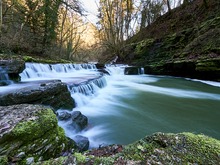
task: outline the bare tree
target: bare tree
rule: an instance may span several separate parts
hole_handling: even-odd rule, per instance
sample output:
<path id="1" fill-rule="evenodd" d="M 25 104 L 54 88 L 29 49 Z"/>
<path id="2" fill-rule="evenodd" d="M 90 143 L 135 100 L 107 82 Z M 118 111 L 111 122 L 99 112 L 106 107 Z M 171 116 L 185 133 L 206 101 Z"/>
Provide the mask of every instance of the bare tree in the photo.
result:
<path id="1" fill-rule="evenodd" d="M 3 25 L 2 16 L 2 0 L 0 0 L 0 35 L 1 35 L 2 23 Z"/>
<path id="2" fill-rule="evenodd" d="M 102 44 L 113 52 L 113 54 L 118 54 L 118 56 L 121 52 L 120 51 L 124 44 L 124 40 L 130 37 L 132 32 L 131 28 L 131 24 L 133 17 L 134 10 L 132 9 L 134 8 L 133 4 L 134 4 L 133 0 L 100 0 L 100 7 L 99 11 L 100 11 L 99 17 L 100 21 L 99 22 L 101 34 Z"/>

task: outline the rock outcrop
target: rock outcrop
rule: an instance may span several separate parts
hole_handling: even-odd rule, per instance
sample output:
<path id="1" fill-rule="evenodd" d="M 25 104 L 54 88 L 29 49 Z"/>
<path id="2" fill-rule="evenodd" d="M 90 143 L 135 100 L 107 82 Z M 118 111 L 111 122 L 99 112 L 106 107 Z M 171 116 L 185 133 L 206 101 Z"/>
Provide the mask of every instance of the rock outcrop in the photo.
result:
<path id="1" fill-rule="evenodd" d="M 53 107 L 56 111 L 56 109 L 63 108 L 72 109 L 75 105 L 74 106 L 74 101 L 71 96 L 70 92 L 69 92 L 66 84 L 65 84 L 60 81 L 56 80 L 57 81 L 53 81 L 42 83 L 37 83 L 31 86 L 8 92 L 1 95 L 0 96 L 0 105 L 3 106 L 18 104 L 28 103 L 29 104 L 40 104 L 47 105 Z"/>
<path id="2" fill-rule="evenodd" d="M 125 67 L 124 74 L 127 75 L 137 75 L 144 74 L 144 68 L 140 67 L 136 67 L 134 66 L 132 67 Z"/>
<path id="3" fill-rule="evenodd" d="M 6 70 L 6 71 L 8 74 L 10 79 L 17 81 L 21 80 L 20 79 L 20 78 L 19 74 L 25 69 L 25 61 L 16 59 L 13 59 L 9 60 L 0 60 L 0 67 L 5 70 Z"/>
<path id="4" fill-rule="evenodd" d="M 121 62 L 139 66 L 145 67 L 145 74 L 151 74 L 168 75 L 185 77 L 209 80 L 220 81 L 220 48 L 219 50 L 220 41 L 219 37 L 220 33 L 220 11 L 219 9 L 220 1 L 211 0 L 207 1 L 208 10 L 203 4 L 204 0 L 193 0 L 192 2 L 186 5 L 182 5 L 171 12 L 165 14 L 160 17 L 153 23 L 136 34 L 127 41 L 128 45 L 123 48 L 124 55 Z"/>
<path id="5" fill-rule="evenodd" d="M 66 138 L 63 129 L 58 126 L 56 116 L 51 109 L 49 109 L 43 106 L 37 105 L 19 104 L 21 105 L 5 106 L 0 106 L 0 164 L 7 164 L 7 162 L 23 164 L 30 164 L 34 162 L 38 162 L 59 156 L 64 152 L 68 152 L 71 150 L 73 151 L 75 146 L 73 142 Z"/>

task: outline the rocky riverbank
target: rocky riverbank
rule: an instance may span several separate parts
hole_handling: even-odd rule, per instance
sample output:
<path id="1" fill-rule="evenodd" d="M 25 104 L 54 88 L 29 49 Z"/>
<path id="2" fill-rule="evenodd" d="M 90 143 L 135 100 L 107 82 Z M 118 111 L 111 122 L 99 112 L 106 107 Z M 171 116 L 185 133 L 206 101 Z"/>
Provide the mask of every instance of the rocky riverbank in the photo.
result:
<path id="1" fill-rule="evenodd" d="M 31 164 L 35 162 L 41 161 L 57 157 L 67 152 L 67 153 L 72 152 L 76 149 L 75 144 L 73 141 L 65 137 L 63 129 L 58 126 L 58 122 L 56 116 L 51 109 L 39 105 L 19 104 L 21 105 L 4 106 L 0 106 L 0 164 L 16 163 L 21 164 Z"/>
<path id="2" fill-rule="evenodd" d="M 80 165 L 97 164 L 119 165 L 123 164 L 136 165 L 148 164 L 146 165 L 157 164 L 215 164 L 219 164 L 220 158 L 220 141 L 211 138 L 203 135 L 196 135 L 191 133 L 169 134 L 160 133 L 156 133 L 139 140 L 132 144 L 124 146 L 120 145 L 114 145 L 102 147 L 82 153 L 75 153 L 66 157 L 60 157 L 55 159 L 51 159 L 45 162 L 35 163 L 35 165 L 44 165 L 51 164 L 55 165 L 66 164 L 82 164 Z"/>

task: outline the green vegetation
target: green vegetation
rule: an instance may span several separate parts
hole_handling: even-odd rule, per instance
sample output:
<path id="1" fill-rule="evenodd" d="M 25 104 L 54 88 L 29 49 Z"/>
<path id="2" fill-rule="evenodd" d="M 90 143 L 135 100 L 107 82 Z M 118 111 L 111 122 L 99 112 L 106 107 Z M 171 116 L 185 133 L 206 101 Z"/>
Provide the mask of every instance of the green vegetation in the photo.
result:
<path id="1" fill-rule="evenodd" d="M 62 59 L 56 58 L 58 59 L 52 58 L 53 59 L 49 58 L 45 58 L 38 56 L 30 56 L 24 55 L 8 54 L 0 54 L 0 60 L 22 60 L 26 62 L 30 62 L 43 63 L 51 64 L 62 63 L 74 63 L 74 61 Z"/>
<path id="2" fill-rule="evenodd" d="M 211 0 L 207 2 L 209 7 L 207 9 L 200 0 L 196 0 L 188 4 L 181 6 L 162 16 L 149 26 L 144 29 L 127 41 L 128 45 L 124 51 L 123 61 L 130 64 L 145 67 L 145 73 L 152 74 L 158 74 L 179 76 L 220 81 L 220 40 L 218 36 L 220 35 L 220 12 L 217 6 L 220 6 L 219 2 Z"/>
<path id="3" fill-rule="evenodd" d="M 168 134 L 160 133 L 156 133 L 152 135 L 139 140 L 136 142 L 123 147 L 123 149 L 115 152 L 119 148 L 114 145 L 91 150 L 84 153 L 74 153 L 73 155 L 66 157 L 62 157 L 43 162 L 40 163 L 44 165 L 51 164 L 65 164 L 69 163 L 82 164 L 104 164 L 108 165 L 119 164 L 157 164 L 218 164 L 220 159 L 220 141 L 204 135 L 197 135 L 190 133 Z M 39 163 L 35 164 L 38 165 Z"/>
<path id="4" fill-rule="evenodd" d="M 8 164 L 8 160 L 7 156 L 0 156 L 0 164 L 3 165 L 7 165 Z"/>

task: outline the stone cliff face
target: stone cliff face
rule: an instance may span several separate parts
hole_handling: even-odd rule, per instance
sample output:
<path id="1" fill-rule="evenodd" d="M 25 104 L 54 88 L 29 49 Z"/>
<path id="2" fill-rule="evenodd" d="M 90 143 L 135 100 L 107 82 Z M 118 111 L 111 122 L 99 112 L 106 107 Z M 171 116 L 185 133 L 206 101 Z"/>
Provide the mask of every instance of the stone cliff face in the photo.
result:
<path id="1" fill-rule="evenodd" d="M 154 23 L 129 40 L 126 48 L 124 48 L 124 57 L 120 57 L 122 61 L 130 64 L 145 67 L 145 73 L 150 74 L 158 74 L 178 76 L 220 81 L 220 40 L 218 36 L 220 35 L 220 13 L 219 9 L 220 3 L 219 1 L 210 0 L 207 8 L 203 5 L 201 0 L 196 0 L 186 6 L 182 6 L 163 16 Z"/>

